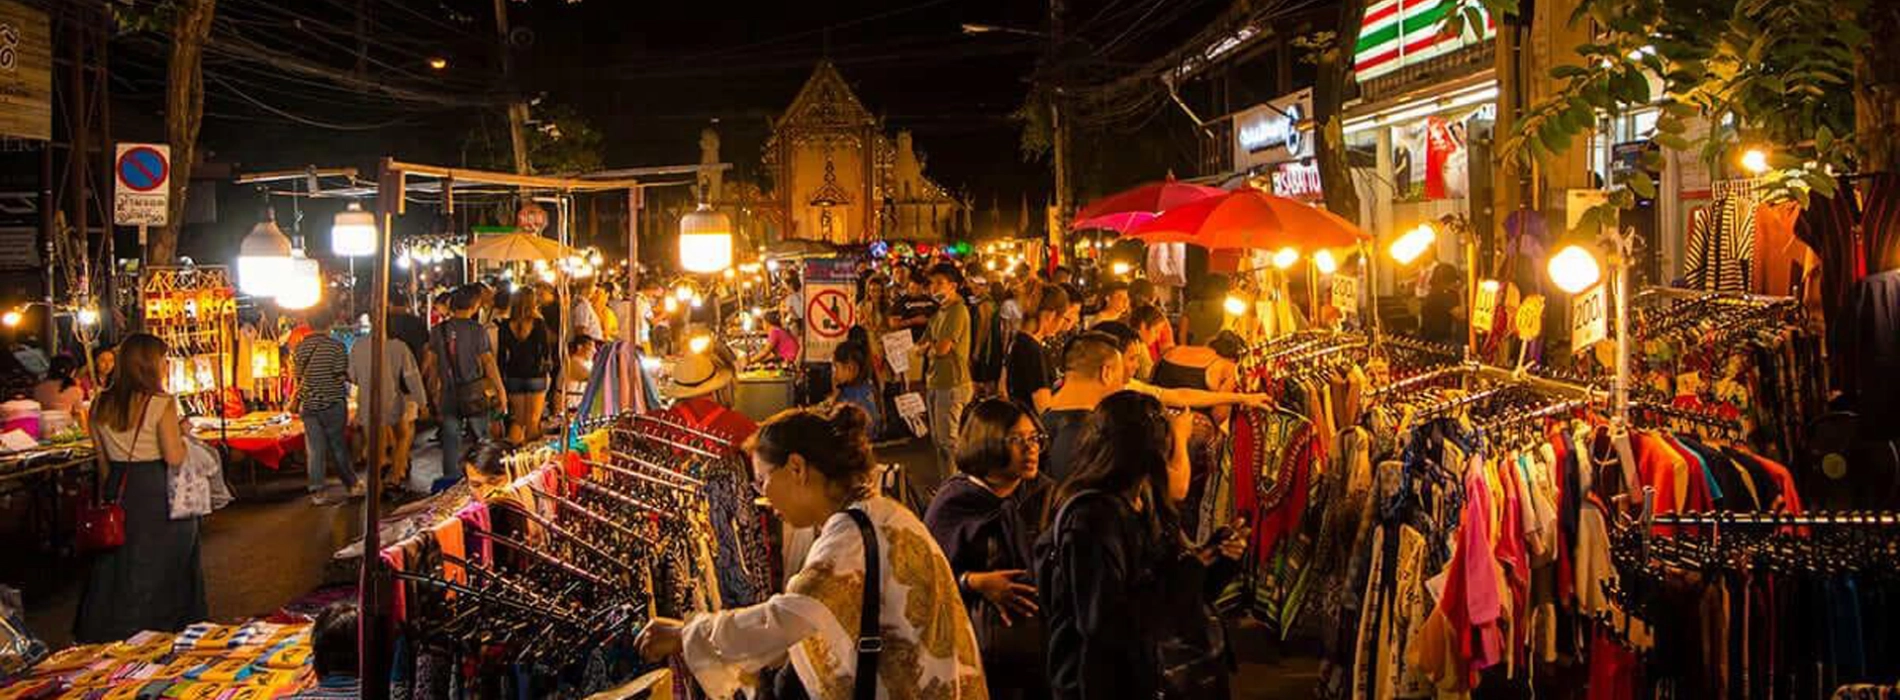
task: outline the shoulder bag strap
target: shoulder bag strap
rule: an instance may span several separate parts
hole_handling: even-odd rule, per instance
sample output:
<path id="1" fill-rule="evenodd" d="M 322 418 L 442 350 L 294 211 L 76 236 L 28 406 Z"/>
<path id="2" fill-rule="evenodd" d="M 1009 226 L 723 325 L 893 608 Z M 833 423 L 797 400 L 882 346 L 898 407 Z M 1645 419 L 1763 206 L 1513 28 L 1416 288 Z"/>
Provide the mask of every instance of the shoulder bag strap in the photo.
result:
<path id="1" fill-rule="evenodd" d="M 132 462 L 130 451 L 135 451 L 143 430 L 145 417 L 153 396 L 145 396 L 145 401 L 141 404 L 136 421 L 136 428 L 125 460 L 128 464 Z M 121 478 L 117 494 L 113 502 L 118 503 L 122 502 L 129 478 L 129 469 L 122 468 L 119 472 Z"/>
<path id="2" fill-rule="evenodd" d="M 863 510 L 847 509 L 846 513 L 854 520 L 863 538 L 865 555 L 865 570 L 854 694 L 854 700 L 876 700 L 877 676 L 879 658 L 884 647 L 880 629 L 881 609 L 881 578 L 880 551 L 875 529 L 868 515 Z"/>

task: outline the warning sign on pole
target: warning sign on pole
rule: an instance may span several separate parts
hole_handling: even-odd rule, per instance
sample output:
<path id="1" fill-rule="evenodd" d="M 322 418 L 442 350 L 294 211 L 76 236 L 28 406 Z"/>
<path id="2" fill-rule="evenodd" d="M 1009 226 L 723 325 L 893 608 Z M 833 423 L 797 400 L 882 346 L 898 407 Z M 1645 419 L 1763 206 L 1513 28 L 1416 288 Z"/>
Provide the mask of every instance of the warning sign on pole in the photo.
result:
<path id="1" fill-rule="evenodd" d="M 804 291 L 807 296 L 804 318 L 806 329 L 805 357 L 807 362 L 830 362 L 833 351 L 856 321 L 855 285 L 847 283 L 815 282 L 806 285 Z"/>
<path id="2" fill-rule="evenodd" d="M 119 143 L 116 150 L 115 173 L 114 223 L 125 226 L 162 226 L 167 224 L 170 192 L 170 150 L 168 145 L 157 144 Z"/>

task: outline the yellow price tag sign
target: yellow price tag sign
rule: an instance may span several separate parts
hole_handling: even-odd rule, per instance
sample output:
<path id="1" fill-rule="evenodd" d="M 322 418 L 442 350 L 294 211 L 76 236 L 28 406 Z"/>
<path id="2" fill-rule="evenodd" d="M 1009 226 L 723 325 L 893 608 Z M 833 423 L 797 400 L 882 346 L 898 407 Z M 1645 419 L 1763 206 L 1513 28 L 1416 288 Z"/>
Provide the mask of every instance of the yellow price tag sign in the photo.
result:
<path id="1" fill-rule="evenodd" d="M 1535 340 L 1541 335 L 1546 299 L 1541 295 L 1532 295 L 1523 299 L 1518 306 L 1515 318 L 1515 327 L 1519 340 L 1526 342 Z"/>

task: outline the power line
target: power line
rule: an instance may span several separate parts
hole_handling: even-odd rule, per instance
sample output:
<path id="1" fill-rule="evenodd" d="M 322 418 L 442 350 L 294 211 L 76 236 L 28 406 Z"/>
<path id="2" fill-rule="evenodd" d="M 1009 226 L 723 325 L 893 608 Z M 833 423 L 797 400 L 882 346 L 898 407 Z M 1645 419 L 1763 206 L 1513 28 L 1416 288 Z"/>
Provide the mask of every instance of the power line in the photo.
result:
<path id="1" fill-rule="evenodd" d="M 224 78 L 216 76 L 208 76 L 213 81 L 221 85 L 232 94 L 257 107 L 278 116 L 306 126 L 342 131 L 370 131 L 416 122 L 415 118 L 411 116 L 402 117 L 386 122 L 374 124 L 345 124 L 314 119 L 293 113 L 289 111 L 269 104 L 252 96 L 240 89 Z"/>

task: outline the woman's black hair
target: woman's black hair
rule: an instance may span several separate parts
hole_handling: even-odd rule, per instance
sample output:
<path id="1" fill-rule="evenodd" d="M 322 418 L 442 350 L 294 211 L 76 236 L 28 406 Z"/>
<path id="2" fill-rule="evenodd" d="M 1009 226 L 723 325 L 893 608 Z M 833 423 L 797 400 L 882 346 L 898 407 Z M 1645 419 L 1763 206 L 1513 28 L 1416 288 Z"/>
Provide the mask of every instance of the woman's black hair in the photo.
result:
<path id="1" fill-rule="evenodd" d="M 783 320 L 779 311 L 775 310 L 769 310 L 764 313 L 764 322 L 770 327 L 783 326 Z"/>
<path id="2" fill-rule="evenodd" d="M 746 443 L 747 450 L 775 469 L 783 467 L 793 454 L 801 456 L 805 462 L 835 484 L 845 487 L 851 499 L 868 498 L 872 493 L 870 478 L 874 464 L 867 430 L 870 418 L 860 407 L 846 402 L 839 402 L 828 406 L 793 408 L 779 413 L 766 420 Z"/>
<path id="3" fill-rule="evenodd" d="M 1230 330 L 1223 330 L 1208 343 L 1208 347 L 1214 351 L 1219 357 L 1231 361 L 1238 361 L 1245 351 L 1245 343 L 1240 336 Z"/>
<path id="4" fill-rule="evenodd" d="M 80 368 L 77 360 L 69 356 L 63 355 L 57 355 L 50 360 L 46 376 L 48 380 L 56 379 L 60 381 L 60 390 L 64 391 L 77 385 L 73 375 Z"/>
<path id="5" fill-rule="evenodd" d="M 1168 419 L 1158 399 L 1137 392 L 1120 391 L 1103 399 L 1086 418 L 1076 443 L 1070 476 L 1059 488 L 1055 503 L 1062 503 L 1077 493 L 1093 490 L 1117 495 L 1141 492 L 1163 528 L 1177 521 L 1173 504 L 1167 497 L 1169 453 L 1173 443 Z"/>
<path id="6" fill-rule="evenodd" d="M 1116 339 L 1120 344 L 1118 350 L 1140 342 L 1140 336 L 1130 325 L 1121 321 L 1103 321 L 1092 327 L 1091 331 L 1104 333 Z"/>
<path id="7" fill-rule="evenodd" d="M 355 676 L 358 666 L 358 629 L 359 613 L 355 602 L 339 601 L 327 606 L 316 616 L 311 633 L 312 661 L 315 671 L 319 677 L 337 675 Z"/>
<path id="8" fill-rule="evenodd" d="M 959 442 L 954 457 L 955 466 L 959 472 L 978 478 L 985 478 L 1008 468 L 1012 459 L 1009 442 L 1012 431 L 1023 418 L 1034 418 L 1018 404 L 1001 398 L 990 398 L 973 403 L 966 411 L 958 435 Z"/>
<path id="9" fill-rule="evenodd" d="M 862 344 L 868 349 L 871 342 L 869 332 L 863 325 L 853 325 L 847 332 L 844 342 L 856 342 Z"/>
<path id="10" fill-rule="evenodd" d="M 478 473 L 486 477 L 497 477 L 505 475 L 506 471 L 504 459 L 510 448 L 507 444 L 497 441 L 484 441 L 477 445 L 465 459 L 465 467 L 471 467 Z"/>
<path id="11" fill-rule="evenodd" d="M 1130 315 L 1130 320 L 1136 329 L 1141 329 L 1166 320 L 1165 314 L 1158 306 L 1151 304 L 1145 304 L 1136 307 Z"/>

